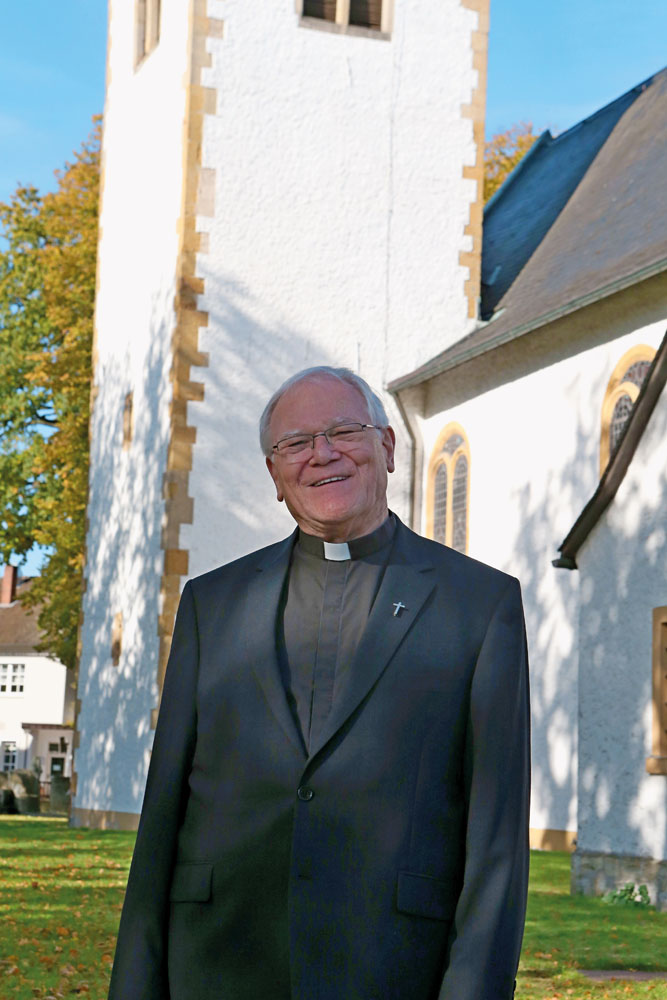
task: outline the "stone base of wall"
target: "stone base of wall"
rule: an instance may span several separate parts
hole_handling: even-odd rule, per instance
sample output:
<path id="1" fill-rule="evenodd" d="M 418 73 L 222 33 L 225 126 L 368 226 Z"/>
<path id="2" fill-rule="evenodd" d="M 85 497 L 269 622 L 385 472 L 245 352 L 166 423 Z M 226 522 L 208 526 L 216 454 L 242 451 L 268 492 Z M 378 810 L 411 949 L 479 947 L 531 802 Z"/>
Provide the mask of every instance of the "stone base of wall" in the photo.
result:
<path id="1" fill-rule="evenodd" d="M 137 831 L 140 815 L 135 813 L 107 810 L 97 810 L 73 807 L 70 814 L 70 825 L 74 827 L 88 827 L 98 829 L 103 829 L 133 831 Z"/>
<path id="2" fill-rule="evenodd" d="M 667 860 L 660 861 L 648 858 L 623 855 L 615 855 L 581 851 L 577 849 L 572 855 L 571 868 L 571 890 L 573 894 L 580 893 L 586 895 L 600 896 L 606 892 L 622 887 L 630 881 L 637 886 L 644 884 L 648 890 L 651 902 L 658 910 L 667 911 Z"/>
<path id="3" fill-rule="evenodd" d="M 530 848 L 533 849 L 549 851 L 573 851 L 576 845 L 576 831 L 572 831 L 556 829 L 543 829 L 531 827 L 529 833 Z"/>

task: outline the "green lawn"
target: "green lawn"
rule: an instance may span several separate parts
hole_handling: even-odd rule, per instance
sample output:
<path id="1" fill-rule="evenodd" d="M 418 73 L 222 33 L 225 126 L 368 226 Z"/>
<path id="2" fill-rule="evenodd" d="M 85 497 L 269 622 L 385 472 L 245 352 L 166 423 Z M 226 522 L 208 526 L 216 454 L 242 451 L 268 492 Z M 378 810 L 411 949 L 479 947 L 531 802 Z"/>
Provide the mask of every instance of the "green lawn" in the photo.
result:
<path id="1" fill-rule="evenodd" d="M 115 937 L 134 838 L 134 833 L 69 829 L 65 819 L 36 819 L 0 816 L 0 996 L 1 1000 L 80 997 L 92 1000 L 106 1000 Z"/>
<path id="2" fill-rule="evenodd" d="M 59 1000 L 78 996 L 92 1000 L 105 1000 L 116 932 L 134 834 L 70 829 L 64 819 L 0 817 L 0 999 L 5 1000 Z M 564 853 L 533 853 L 528 917 L 516 1000 L 551 1000 L 555 998 L 644 998 L 667 1000 L 667 979 L 637 984 L 621 980 L 597 984 L 583 977 L 577 969 L 625 969 L 648 970 L 667 968 L 667 914 L 657 914 L 651 909 L 612 906 L 599 900 L 569 896 L 569 857 Z"/>
<path id="3" fill-rule="evenodd" d="M 667 969 L 667 913 L 658 913 L 649 908 L 611 905 L 599 899 L 569 895 L 569 855 L 561 852 L 532 852 L 530 892 L 522 958 L 517 985 L 517 1000 L 533 1000 L 556 997 L 593 998 L 650 997 L 654 1000 L 667 1000 L 667 978 L 644 983 L 621 981 L 594 983 L 580 975 L 577 969 L 617 969 L 649 971 Z"/>

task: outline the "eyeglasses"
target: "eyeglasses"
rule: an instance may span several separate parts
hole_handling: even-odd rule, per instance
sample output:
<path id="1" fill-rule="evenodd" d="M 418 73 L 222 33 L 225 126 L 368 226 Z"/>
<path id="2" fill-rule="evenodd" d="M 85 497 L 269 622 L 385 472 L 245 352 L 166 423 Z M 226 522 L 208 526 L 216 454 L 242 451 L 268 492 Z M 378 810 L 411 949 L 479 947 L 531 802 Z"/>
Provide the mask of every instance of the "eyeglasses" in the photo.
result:
<path id="1" fill-rule="evenodd" d="M 314 450 L 316 437 L 324 436 L 330 447 L 343 451 L 353 447 L 363 441 L 365 429 L 383 429 L 375 425 L 358 423 L 345 423 L 333 426 L 324 431 L 313 434 L 294 434 L 281 439 L 272 447 L 272 451 L 287 459 L 299 457 L 308 450 Z"/>

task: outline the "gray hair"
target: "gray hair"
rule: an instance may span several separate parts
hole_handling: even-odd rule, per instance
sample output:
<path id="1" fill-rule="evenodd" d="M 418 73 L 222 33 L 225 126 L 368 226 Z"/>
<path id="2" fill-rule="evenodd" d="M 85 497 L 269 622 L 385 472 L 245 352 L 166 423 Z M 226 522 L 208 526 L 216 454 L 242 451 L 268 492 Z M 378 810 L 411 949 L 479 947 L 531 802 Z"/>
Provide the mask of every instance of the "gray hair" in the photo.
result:
<path id="1" fill-rule="evenodd" d="M 363 398 L 367 407 L 370 421 L 375 425 L 383 428 L 389 426 L 389 421 L 382 400 L 361 377 L 348 368 L 323 365 L 304 369 L 287 379 L 274 393 L 268 402 L 260 418 L 259 427 L 260 446 L 264 455 L 270 458 L 272 454 L 272 447 L 270 433 L 270 423 L 273 412 L 280 398 L 293 386 L 302 381 L 329 378 L 348 384 L 357 390 Z"/>

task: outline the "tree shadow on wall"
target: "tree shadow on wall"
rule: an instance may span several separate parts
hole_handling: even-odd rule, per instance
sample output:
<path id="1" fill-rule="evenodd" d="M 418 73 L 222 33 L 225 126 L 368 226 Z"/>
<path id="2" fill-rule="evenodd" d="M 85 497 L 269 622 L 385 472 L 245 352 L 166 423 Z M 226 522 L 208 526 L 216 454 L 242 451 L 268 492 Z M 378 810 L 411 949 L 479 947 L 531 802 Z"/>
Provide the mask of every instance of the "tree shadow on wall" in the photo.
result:
<path id="1" fill-rule="evenodd" d="M 157 704 L 158 624 L 164 555 L 160 540 L 164 517 L 163 481 L 169 438 L 169 414 L 173 289 L 167 289 L 154 297 L 148 350 L 138 379 L 132 384 L 130 352 L 104 355 L 96 368 L 97 397 L 93 416 L 85 597 L 78 693 L 80 745 L 75 764 L 78 775 L 76 808 L 139 812 L 152 743 L 151 712 Z M 180 526 L 179 547 L 189 551 L 188 576 L 196 575 L 291 532 L 294 524 L 277 500 L 258 445 L 257 426 L 260 413 L 275 388 L 292 372 L 311 364 L 355 365 L 356 357 L 333 357 L 275 314 L 267 318 L 246 287 L 218 273 L 207 280 L 208 327 L 199 332 L 199 349 L 210 356 L 207 368 L 191 367 L 190 380 L 204 382 L 204 401 L 188 403 L 188 424 L 197 429 L 188 494 L 193 497 L 196 531 L 188 524 Z M 129 448 L 123 449 L 123 412 L 126 393 L 133 392 L 134 434 Z M 122 642 L 118 665 L 112 663 L 113 619 L 122 614 Z"/>
<path id="2" fill-rule="evenodd" d="M 579 684 L 580 688 L 579 848 L 589 851 L 667 859 L 667 798 L 663 776 L 650 776 L 646 770 L 646 757 L 651 754 L 652 698 L 652 608 L 667 604 L 667 515 L 667 470 L 663 464 L 656 475 L 648 475 L 647 449 L 667 440 L 667 400 L 663 399 L 656 408 L 618 494 L 593 531 L 577 557 L 581 575 Z"/>
<path id="3" fill-rule="evenodd" d="M 171 290 L 166 289 L 154 299 L 148 348 L 143 364 L 133 379 L 130 347 L 122 353 L 102 352 L 95 369 L 95 400 L 92 425 L 87 547 L 78 690 L 81 707 L 76 723 L 81 737 L 75 764 L 78 777 L 75 807 L 102 810 L 139 811 L 152 736 L 149 711 L 157 704 L 158 615 L 163 556 L 160 539 L 163 510 L 162 485 L 168 438 Z M 133 393 L 133 435 L 128 447 L 123 448 L 123 416 L 126 394 Z M 122 634 L 118 664 L 112 662 L 112 629 L 115 616 L 122 615 Z"/>
<path id="4" fill-rule="evenodd" d="M 667 472 L 663 469 L 649 491 L 642 484 L 642 475 L 631 465 L 626 481 L 577 556 L 579 571 L 558 570 L 550 564 L 571 524 L 563 522 L 563 510 L 574 510 L 576 517 L 591 494 L 582 490 L 582 467 L 597 468 L 599 439 L 579 422 L 574 458 L 568 467 L 550 475 L 546 503 L 537 502 L 527 482 L 515 492 L 522 530 L 512 569 L 522 581 L 531 659 L 531 691 L 533 722 L 533 789 L 541 812 L 552 815 L 570 814 L 570 825 L 584 832 L 578 847 L 588 850 L 644 856 L 667 856 L 667 802 L 664 793 L 655 795 L 657 778 L 648 778 L 645 768 L 651 721 L 651 608 L 667 601 L 664 567 L 667 563 L 667 527 L 663 510 L 667 493 Z M 601 375 L 592 389 L 594 399 L 604 391 L 607 379 Z M 640 446 L 634 463 L 643 461 Z M 654 840 L 646 839 L 650 828 Z"/>
<path id="5" fill-rule="evenodd" d="M 205 302 L 209 310 L 209 326 L 200 332 L 200 349 L 210 356 L 206 369 L 193 369 L 193 378 L 203 380 L 205 387 L 204 403 L 189 403 L 188 421 L 197 428 L 197 442 L 193 450 L 191 494 L 195 496 L 195 529 L 186 528 L 182 533 L 190 553 L 190 573 L 200 573 L 288 534 L 295 526 L 283 503 L 279 505 L 259 447 L 257 422 L 268 399 L 283 380 L 302 368 L 324 364 L 358 368 L 357 348 L 351 337 L 345 355 L 321 346 L 308 332 L 296 330 L 274 307 L 257 301 L 247 287 L 219 270 L 207 277 Z M 390 396 L 384 393 L 385 404 L 397 432 L 397 466 L 407 471 L 410 467 L 411 444 Z M 397 500 L 402 509 L 408 510 L 409 475 L 390 477 L 390 502 Z M 380 365 L 376 372 L 364 370 L 362 374 L 381 391 Z"/>

